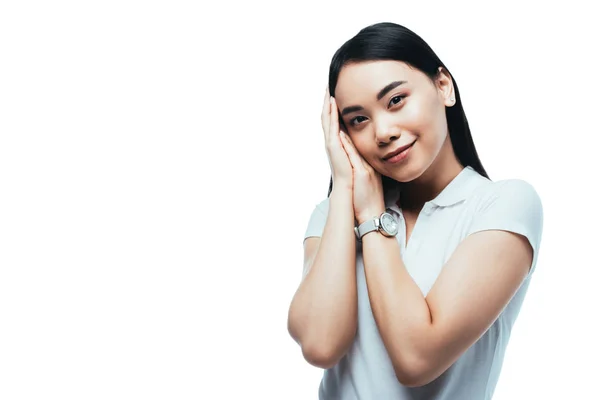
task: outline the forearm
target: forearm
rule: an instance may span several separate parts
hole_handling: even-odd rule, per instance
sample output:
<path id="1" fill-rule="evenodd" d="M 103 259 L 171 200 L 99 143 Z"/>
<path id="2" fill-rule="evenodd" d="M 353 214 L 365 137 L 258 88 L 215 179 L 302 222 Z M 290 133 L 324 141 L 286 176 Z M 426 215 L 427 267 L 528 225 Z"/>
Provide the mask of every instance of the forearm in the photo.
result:
<path id="1" fill-rule="evenodd" d="M 295 295 L 290 308 L 290 332 L 301 345 L 305 356 L 309 353 L 319 353 L 316 358 L 338 361 L 351 344 L 356 332 L 357 318 L 357 307 L 355 255 L 354 217 L 351 190 L 344 188 L 334 189 L 330 195 L 329 210 L 326 223 L 314 261 Z"/>
<path id="2" fill-rule="evenodd" d="M 425 361 L 422 357 L 422 345 L 428 342 L 428 336 L 431 332 L 431 313 L 423 294 L 406 269 L 401 256 L 399 243 L 395 237 L 389 238 L 377 232 L 367 234 L 363 238 L 363 255 L 366 278 L 371 306 L 380 334 L 394 365 L 397 374 L 406 374 L 410 371 L 419 370 Z M 410 380 L 410 376 L 402 379 Z"/>

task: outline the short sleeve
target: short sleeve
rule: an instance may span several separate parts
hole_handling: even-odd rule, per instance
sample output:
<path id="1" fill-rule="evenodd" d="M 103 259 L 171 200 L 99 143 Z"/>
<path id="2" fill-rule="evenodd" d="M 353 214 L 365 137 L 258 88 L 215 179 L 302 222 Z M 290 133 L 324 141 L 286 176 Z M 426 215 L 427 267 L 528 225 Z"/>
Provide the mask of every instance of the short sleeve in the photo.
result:
<path id="1" fill-rule="evenodd" d="M 517 233 L 527 238 L 533 249 L 533 261 L 529 272 L 531 276 L 537 263 L 543 228 L 543 209 L 540 197 L 533 186 L 524 180 L 513 179 L 496 182 L 490 185 L 490 190 L 485 193 L 473 217 L 472 223 L 466 236 L 476 232 L 488 230 L 502 230 Z"/>
<path id="2" fill-rule="evenodd" d="M 324 230 L 325 225 L 329 208 L 329 197 L 317 205 L 314 208 L 310 217 L 307 228 L 305 232 L 304 239 L 311 237 L 321 237 Z"/>

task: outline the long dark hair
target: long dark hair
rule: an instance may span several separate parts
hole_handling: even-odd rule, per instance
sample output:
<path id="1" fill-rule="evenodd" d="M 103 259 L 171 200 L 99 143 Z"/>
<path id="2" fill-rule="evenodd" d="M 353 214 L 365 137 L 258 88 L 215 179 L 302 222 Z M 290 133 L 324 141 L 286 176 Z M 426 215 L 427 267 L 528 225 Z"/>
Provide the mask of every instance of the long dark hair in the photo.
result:
<path id="1" fill-rule="evenodd" d="M 335 96 L 335 90 L 340 72 L 343 66 L 349 63 L 380 60 L 394 60 L 403 62 L 419 70 L 425 74 L 433 81 L 437 76 L 439 67 L 445 68 L 453 79 L 456 103 L 451 107 L 446 107 L 446 115 L 451 143 L 454 151 L 458 159 L 463 166 L 470 166 L 480 174 L 489 179 L 487 174 L 479 159 L 471 134 L 467 119 L 463 107 L 458 86 L 450 72 L 426 42 L 420 37 L 406 27 L 393 23 L 385 22 L 372 25 L 363 29 L 355 36 L 342 45 L 335 53 L 330 64 L 329 77 L 329 88 L 331 96 Z M 382 175 L 384 190 L 401 183 Z M 331 176 L 329 185 L 328 198 L 333 187 L 333 180 Z"/>

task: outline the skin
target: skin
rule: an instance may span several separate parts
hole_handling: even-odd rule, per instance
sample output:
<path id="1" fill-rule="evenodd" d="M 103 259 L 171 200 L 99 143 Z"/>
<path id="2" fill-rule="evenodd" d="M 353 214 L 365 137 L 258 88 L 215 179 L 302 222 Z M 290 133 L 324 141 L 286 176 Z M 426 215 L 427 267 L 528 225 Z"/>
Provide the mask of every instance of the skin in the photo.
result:
<path id="1" fill-rule="evenodd" d="M 347 65 L 341 71 L 333 100 L 326 92 L 322 116 L 325 143 L 334 181 L 327 221 L 321 237 L 308 237 L 304 242 L 304 266 L 303 279 L 291 303 L 288 318 L 288 331 L 301 347 L 306 360 L 317 367 L 330 368 L 337 364 L 353 343 L 357 325 L 357 312 L 354 219 L 361 223 L 384 212 L 381 176 L 385 175 L 408 184 L 400 201 L 409 236 L 424 203 L 436 197 L 463 168 L 453 152 L 448 134 L 445 107 L 453 107 L 454 89 L 450 75 L 441 69 L 433 82 L 419 71 L 397 61 L 378 61 Z M 374 318 L 399 382 L 410 387 L 427 384 L 439 376 L 485 333 L 521 285 L 532 263 L 533 251 L 526 238 L 510 232 L 491 230 L 471 234 L 457 246 L 426 297 L 407 272 L 397 240 L 372 231 L 362 238 L 362 252 L 369 299 Z M 387 153 L 413 141 L 414 145 L 405 161 L 394 165 L 387 164 L 381 158 Z M 342 116 L 347 134 L 338 127 L 338 112 L 354 106 L 362 107 Z M 407 81 L 377 99 L 380 90 L 395 81 Z"/>
<path id="2" fill-rule="evenodd" d="M 375 61 L 347 65 L 341 70 L 335 92 L 337 105 L 342 111 L 356 105 L 365 109 L 343 115 L 345 129 L 358 152 L 377 172 L 401 182 L 409 182 L 405 188 L 406 197 L 401 200 L 403 210 L 411 214 L 418 213 L 425 202 L 434 198 L 463 168 L 454 154 L 449 137 L 445 113 L 445 108 L 454 105 L 454 89 L 451 78 L 446 71 L 441 71 L 434 84 L 424 73 L 401 62 L 391 61 Z M 384 154 L 417 140 L 410 152 L 410 160 L 394 165 L 384 162 L 382 158 Z M 406 83 L 394 88 L 378 101 L 375 95 L 383 88 L 393 81 L 406 81 Z"/>
<path id="3" fill-rule="evenodd" d="M 422 386 L 437 378 L 485 333 L 514 295 L 527 275 L 533 259 L 533 250 L 525 237 L 511 232 L 496 230 L 488 230 L 469 235 L 457 247 L 426 297 L 407 272 L 397 240 L 374 232 L 363 236 L 363 256 L 369 299 L 375 320 L 399 381 L 406 386 Z M 463 168 L 454 155 L 448 136 L 445 108 L 453 105 L 454 90 L 451 77 L 442 69 L 433 83 L 418 70 L 396 61 L 377 61 L 346 66 L 342 69 L 336 89 L 337 108 L 343 113 L 348 107 L 361 106 L 361 111 L 355 110 L 342 116 L 349 134 L 341 132 L 339 136 L 353 168 L 352 201 L 355 217 L 359 224 L 385 211 L 381 183 L 382 174 L 407 183 L 406 197 L 400 200 L 407 223 L 407 237 L 424 203 L 436 196 Z M 400 164 L 390 165 L 381 160 L 385 153 L 416 140 L 408 157 Z M 376 95 L 390 82 L 403 80 L 408 82 L 392 90 L 378 100 Z M 337 118 L 337 109 L 333 107 L 331 118 Z"/>
<path id="4" fill-rule="evenodd" d="M 338 119 L 329 117 L 335 112 L 335 102 L 326 89 L 321 117 L 325 146 L 334 182 L 333 188 L 329 197 L 330 205 L 326 224 L 320 237 L 309 237 L 304 242 L 304 265 L 302 281 L 293 298 L 288 313 L 288 330 L 291 336 L 301 347 L 303 356 L 310 364 L 324 369 L 333 367 L 345 354 L 353 342 L 357 327 L 357 295 L 355 270 L 356 254 L 356 241 L 354 233 L 353 178 L 353 169 L 347 154 L 340 141 Z"/>

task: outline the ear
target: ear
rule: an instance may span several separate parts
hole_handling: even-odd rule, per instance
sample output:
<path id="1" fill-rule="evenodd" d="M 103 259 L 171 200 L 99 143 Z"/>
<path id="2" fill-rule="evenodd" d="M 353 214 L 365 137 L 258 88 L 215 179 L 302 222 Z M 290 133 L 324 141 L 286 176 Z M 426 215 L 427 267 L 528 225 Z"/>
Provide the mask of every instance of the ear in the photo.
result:
<path id="1" fill-rule="evenodd" d="M 443 102 L 446 107 L 451 107 L 456 103 L 455 94 L 453 80 L 449 72 L 443 67 L 439 67 L 435 82 L 436 87 L 440 96 L 441 101 Z"/>

